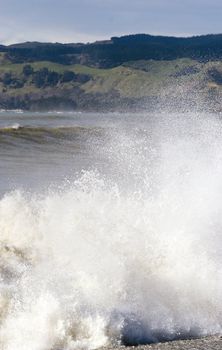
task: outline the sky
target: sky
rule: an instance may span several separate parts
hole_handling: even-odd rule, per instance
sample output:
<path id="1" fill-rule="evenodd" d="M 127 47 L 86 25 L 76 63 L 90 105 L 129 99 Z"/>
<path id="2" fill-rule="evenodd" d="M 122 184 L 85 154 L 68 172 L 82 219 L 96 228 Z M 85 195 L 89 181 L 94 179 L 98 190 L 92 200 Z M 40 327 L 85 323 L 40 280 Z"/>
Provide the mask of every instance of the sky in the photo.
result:
<path id="1" fill-rule="evenodd" d="M 183 36 L 188 36 L 212 33 L 222 33 L 222 0 L 0 0 L 0 43 L 4 44 L 8 44 L 27 41 L 58 42 L 93 42 L 97 40 L 108 39 L 112 36 L 117 36 L 126 34 L 141 33 L 164 35 Z"/>

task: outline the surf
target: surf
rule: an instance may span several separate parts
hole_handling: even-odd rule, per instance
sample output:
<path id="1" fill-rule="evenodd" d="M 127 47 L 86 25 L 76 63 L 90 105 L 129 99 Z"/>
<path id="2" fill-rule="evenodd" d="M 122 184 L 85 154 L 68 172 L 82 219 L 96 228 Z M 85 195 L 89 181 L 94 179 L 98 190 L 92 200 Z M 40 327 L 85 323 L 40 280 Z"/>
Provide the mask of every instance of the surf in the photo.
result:
<path id="1" fill-rule="evenodd" d="M 1 312 L 0 345 L 5 350 L 81 349 L 93 349 L 113 345 L 134 345 L 168 340 L 189 338 L 221 333 L 222 323 L 221 293 L 222 289 L 221 227 L 222 149 L 220 120 L 196 115 L 176 116 L 168 115 L 134 130 L 124 127 L 109 131 L 109 137 L 92 145 L 95 158 L 108 159 L 108 168 L 100 165 L 91 169 L 85 169 L 69 177 L 58 186 L 51 186 L 45 191 L 36 192 L 18 189 L 5 194 L 0 200 L 0 250 L 1 291 L 0 308 Z"/>

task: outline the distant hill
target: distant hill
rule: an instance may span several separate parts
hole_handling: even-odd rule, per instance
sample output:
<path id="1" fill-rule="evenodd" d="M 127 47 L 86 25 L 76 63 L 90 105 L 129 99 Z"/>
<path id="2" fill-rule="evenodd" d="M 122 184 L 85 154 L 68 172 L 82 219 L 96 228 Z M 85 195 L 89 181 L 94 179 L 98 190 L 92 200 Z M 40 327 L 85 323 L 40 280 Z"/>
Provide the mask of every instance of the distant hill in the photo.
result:
<path id="1" fill-rule="evenodd" d="M 154 36 L 143 34 L 123 36 L 119 38 L 114 37 L 109 40 L 90 44 L 72 43 L 68 44 L 29 42 L 0 47 L 0 109 L 53 110 L 57 109 L 68 110 L 100 110 L 104 111 L 144 109 L 154 110 L 159 108 L 184 109 L 189 108 L 222 111 L 222 35 L 210 35 L 185 38 Z"/>
<path id="2" fill-rule="evenodd" d="M 71 64 L 82 63 L 93 66 L 104 68 L 109 68 L 117 66 L 127 61 L 138 60 L 146 60 L 150 59 L 159 60 L 171 60 L 185 57 L 201 61 L 213 60 L 222 58 L 222 34 L 212 35 L 197 36 L 186 38 L 182 38 L 159 36 L 155 36 L 144 34 L 138 34 L 119 37 L 114 37 L 109 40 L 87 44 L 78 43 L 74 44 L 47 43 L 31 42 L 17 44 L 6 46 L 2 46 L 0 49 L 7 52 L 7 56 L 10 61 L 14 63 L 21 63 L 47 60 L 48 61 L 64 64 Z"/>

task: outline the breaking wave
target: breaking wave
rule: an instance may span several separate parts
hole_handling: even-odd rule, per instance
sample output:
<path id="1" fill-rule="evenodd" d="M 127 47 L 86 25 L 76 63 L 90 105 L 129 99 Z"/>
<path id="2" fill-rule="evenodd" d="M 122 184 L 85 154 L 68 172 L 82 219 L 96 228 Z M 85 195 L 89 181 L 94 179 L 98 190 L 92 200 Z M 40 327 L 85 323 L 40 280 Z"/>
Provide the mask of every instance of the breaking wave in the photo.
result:
<path id="1" fill-rule="evenodd" d="M 75 135 L 87 133 L 90 134 L 90 132 L 94 132 L 99 131 L 99 128 L 79 127 L 81 126 L 69 127 L 62 127 L 64 126 L 54 128 L 52 127 L 40 127 L 22 126 L 16 122 L 15 124 L 1 128 L 0 129 L 0 137 L 7 136 L 11 136 L 19 138 L 20 137 L 21 138 L 25 136 L 30 138 L 32 141 L 31 137 L 45 137 L 49 136 L 58 138 L 63 137 L 63 138 L 70 137 L 74 137 Z"/>
<path id="2" fill-rule="evenodd" d="M 222 255 L 221 240 L 222 218 L 221 214 L 222 206 L 221 194 L 222 188 L 222 130 L 220 121 L 194 117 L 162 121 L 152 133 L 150 128 L 118 133 L 107 141 L 106 147 L 95 149 L 97 153 L 106 154 L 109 161 L 110 173 L 93 170 L 84 171 L 57 188 L 51 188 L 45 194 L 16 191 L 5 195 L 0 202 L 0 248 L 1 252 L 0 267 L 1 276 L 0 285 L 0 343 L 3 350 L 95 349 L 104 346 L 123 344 L 128 345 L 222 333 Z"/>

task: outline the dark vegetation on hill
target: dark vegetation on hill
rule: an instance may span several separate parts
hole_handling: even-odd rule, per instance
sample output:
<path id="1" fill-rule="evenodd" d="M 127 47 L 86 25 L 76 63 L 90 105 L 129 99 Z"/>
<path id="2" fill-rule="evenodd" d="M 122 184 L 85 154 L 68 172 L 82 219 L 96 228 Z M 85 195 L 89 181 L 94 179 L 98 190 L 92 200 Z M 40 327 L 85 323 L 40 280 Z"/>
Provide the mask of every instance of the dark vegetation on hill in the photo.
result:
<path id="1" fill-rule="evenodd" d="M 30 42 L 21 44 L 17 44 L 3 47 L 1 50 L 7 52 L 7 58 L 14 63 L 20 63 L 38 61 L 49 61 L 64 64 L 72 64 L 81 63 L 99 67 L 108 68 L 117 66 L 127 61 L 152 59 L 157 60 L 171 60 L 185 57 L 202 61 L 222 58 L 222 35 L 209 35 L 186 38 L 181 38 L 158 36 L 154 36 L 142 34 L 114 37 L 110 40 L 92 43 L 93 44 L 74 44 L 46 43 Z"/>
<path id="2" fill-rule="evenodd" d="M 38 70 L 34 70 L 31 65 L 24 65 L 22 72 L 19 77 L 11 72 L 7 72 L 0 76 L 0 80 L 5 88 L 20 88 L 24 87 L 24 85 L 30 81 L 35 87 L 39 88 L 54 87 L 60 83 L 77 82 L 83 84 L 90 80 L 90 76 L 86 74 L 77 74 L 72 71 L 66 70 L 62 73 L 59 73 L 55 71 L 50 71 L 46 66 Z"/>
<path id="3" fill-rule="evenodd" d="M 165 107 L 171 108 L 184 108 L 191 107 L 222 111 L 222 34 L 201 36 L 186 38 L 167 37 L 139 34 L 124 36 L 119 38 L 115 37 L 110 40 L 86 44 L 69 44 L 28 42 L 6 46 L 0 45 L 0 109 L 11 109 L 18 108 L 36 110 L 60 109 L 99 110 L 114 110 L 153 109 Z"/>

